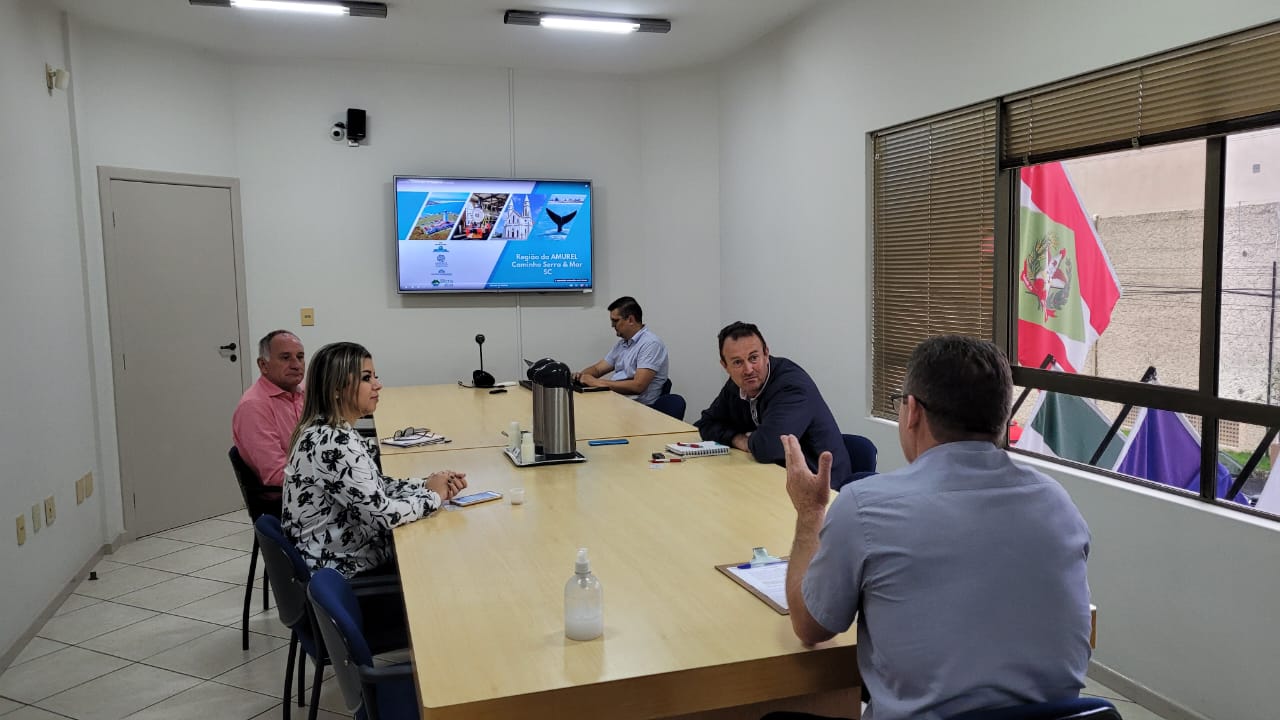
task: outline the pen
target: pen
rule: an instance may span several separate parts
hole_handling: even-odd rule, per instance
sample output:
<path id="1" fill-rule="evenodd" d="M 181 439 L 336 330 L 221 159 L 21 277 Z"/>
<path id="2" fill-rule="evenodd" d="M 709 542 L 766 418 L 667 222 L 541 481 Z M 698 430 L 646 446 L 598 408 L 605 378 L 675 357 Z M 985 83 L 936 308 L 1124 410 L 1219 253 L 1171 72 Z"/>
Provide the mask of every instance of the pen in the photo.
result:
<path id="1" fill-rule="evenodd" d="M 783 563 L 787 563 L 787 559 L 779 559 L 768 562 L 762 563 L 755 565 L 749 562 L 737 566 L 737 569 L 745 570 L 750 568 Z"/>
<path id="2" fill-rule="evenodd" d="M 653 459 L 649 462 L 654 463 L 674 463 L 683 462 L 683 458 L 663 458 L 661 459 Z"/>
<path id="3" fill-rule="evenodd" d="M 614 439 L 597 439 L 588 441 L 588 446 L 617 445 L 628 444 L 629 440 L 625 438 L 618 438 Z"/>
<path id="4" fill-rule="evenodd" d="M 699 443 L 695 443 L 677 442 L 676 445 L 680 447 L 700 448 L 703 446 Z"/>

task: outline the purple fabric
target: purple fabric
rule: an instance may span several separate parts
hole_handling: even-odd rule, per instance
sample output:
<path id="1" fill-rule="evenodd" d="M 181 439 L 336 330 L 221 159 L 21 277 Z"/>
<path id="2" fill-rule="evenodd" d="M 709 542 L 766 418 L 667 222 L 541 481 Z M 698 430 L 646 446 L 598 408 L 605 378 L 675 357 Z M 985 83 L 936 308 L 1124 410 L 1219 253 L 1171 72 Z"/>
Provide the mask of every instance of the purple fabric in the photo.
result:
<path id="1" fill-rule="evenodd" d="M 1119 472 L 1187 490 L 1198 494 L 1200 490 L 1200 440 L 1174 412 L 1161 410 L 1148 410 L 1145 418 L 1131 438 L 1115 468 Z M 1223 498 L 1229 491 L 1234 478 L 1222 464 L 1217 463 L 1216 497 Z M 1231 500 L 1248 505 L 1248 500 L 1238 492 Z"/>

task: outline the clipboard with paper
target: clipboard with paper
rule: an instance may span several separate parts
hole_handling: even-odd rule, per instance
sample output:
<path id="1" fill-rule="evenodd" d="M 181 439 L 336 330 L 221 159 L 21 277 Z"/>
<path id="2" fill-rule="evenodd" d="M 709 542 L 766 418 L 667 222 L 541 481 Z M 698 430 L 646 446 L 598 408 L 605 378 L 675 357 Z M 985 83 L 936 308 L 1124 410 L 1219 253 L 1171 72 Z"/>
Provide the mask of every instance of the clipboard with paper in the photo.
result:
<path id="1" fill-rule="evenodd" d="M 741 563 L 732 563 L 714 566 L 719 571 L 762 601 L 780 615 L 789 615 L 786 596 L 786 576 L 788 564 L 788 557 L 775 557 L 768 555 L 764 548 L 754 548 L 752 560 Z"/>

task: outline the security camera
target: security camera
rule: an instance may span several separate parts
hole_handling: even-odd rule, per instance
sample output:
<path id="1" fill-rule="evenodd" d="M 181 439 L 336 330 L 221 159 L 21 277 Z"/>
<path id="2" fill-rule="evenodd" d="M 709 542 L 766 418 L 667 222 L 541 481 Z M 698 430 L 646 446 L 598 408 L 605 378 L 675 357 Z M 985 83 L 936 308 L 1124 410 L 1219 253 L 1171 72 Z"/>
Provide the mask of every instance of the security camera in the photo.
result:
<path id="1" fill-rule="evenodd" d="M 330 138 L 334 141 L 340 141 L 344 139 L 346 135 L 346 125 L 342 122 L 337 122 L 330 128 Z"/>

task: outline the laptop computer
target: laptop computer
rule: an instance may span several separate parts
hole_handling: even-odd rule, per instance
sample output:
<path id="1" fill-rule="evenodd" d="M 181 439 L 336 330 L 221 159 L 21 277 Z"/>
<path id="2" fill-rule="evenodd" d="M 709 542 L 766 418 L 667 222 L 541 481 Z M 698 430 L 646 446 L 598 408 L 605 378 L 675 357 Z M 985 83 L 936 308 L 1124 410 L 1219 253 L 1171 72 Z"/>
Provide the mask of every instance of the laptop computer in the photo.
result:
<path id="1" fill-rule="evenodd" d="M 582 393 L 589 392 L 605 391 L 610 388 L 602 387 L 588 386 L 576 381 L 571 383 L 571 388 L 576 392 Z M 519 385 L 527 389 L 532 390 L 532 381 L 526 378 L 517 380 Z M 527 359 L 523 359 L 526 369 L 532 366 L 534 362 Z"/>

